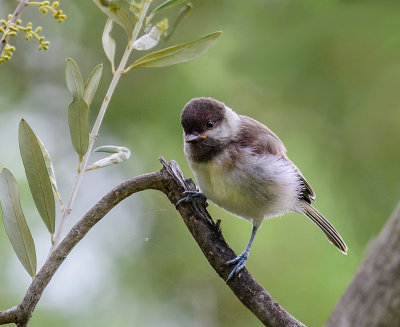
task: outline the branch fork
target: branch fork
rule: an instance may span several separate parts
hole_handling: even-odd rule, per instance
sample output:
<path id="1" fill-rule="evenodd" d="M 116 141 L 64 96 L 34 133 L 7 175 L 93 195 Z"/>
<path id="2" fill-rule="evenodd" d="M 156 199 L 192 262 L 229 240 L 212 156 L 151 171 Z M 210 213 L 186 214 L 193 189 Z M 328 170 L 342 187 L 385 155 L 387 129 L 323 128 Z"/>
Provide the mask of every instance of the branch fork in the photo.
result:
<path id="1" fill-rule="evenodd" d="M 120 184 L 108 193 L 77 222 L 62 241 L 54 249 L 40 270 L 27 291 L 22 301 L 19 305 L 0 312 L 0 324 L 13 323 L 20 327 L 27 326 L 35 308 L 48 284 L 60 266 L 75 246 L 88 232 L 100 220 L 114 207 L 120 202 L 134 193 L 149 189 L 159 190 L 165 194 L 174 206 L 181 197 L 184 191 L 196 191 L 196 184 L 190 179 L 185 179 L 179 166 L 175 161 L 168 162 L 160 158 L 163 168 L 158 172 L 140 175 Z M 231 268 L 225 263 L 236 256 L 236 255 L 223 238 L 218 224 L 215 223 L 203 205 L 197 203 L 179 204 L 177 208 L 184 222 L 212 267 L 223 280 L 227 279 Z M 282 308 L 253 278 L 245 267 L 240 273 L 229 281 L 228 285 L 241 302 L 254 313 L 261 322 L 266 326 L 276 327 L 280 326 L 293 327 L 305 327 L 302 323 L 298 321 Z"/>
<path id="2" fill-rule="evenodd" d="M 196 191 L 196 184 L 190 179 L 185 179 L 179 166 L 175 161 L 168 162 L 159 157 L 163 167 L 160 171 L 137 176 L 117 186 L 107 194 L 78 221 L 50 255 L 28 289 L 22 301 L 19 305 L 0 312 L 0 325 L 13 323 L 20 327 L 27 326 L 36 306 L 49 282 L 60 266 L 75 246 L 91 229 L 99 221 L 114 207 L 123 200 L 133 194 L 150 188 L 163 192 L 177 209 L 187 227 L 208 261 L 219 276 L 225 281 L 230 273 L 230 267 L 225 263 L 237 256 L 223 238 L 218 220 L 216 224 L 202 204 L 195 202 L 183 203 L 175 206 L 185 191 Z M 360 268 L 353 281 L 325 326 L 359 327 L 368 325 L 391 326 L 400 326 L 400 305 L 397 279 L 400 268 L 399 252 L 400 246 L 400 204 L 371 248 L 370 254 Z M 298 321 L 282 308 L 257 282 L 245 267 L 227 283 L 235 295 L 266 327 L 306 327 Z"/>

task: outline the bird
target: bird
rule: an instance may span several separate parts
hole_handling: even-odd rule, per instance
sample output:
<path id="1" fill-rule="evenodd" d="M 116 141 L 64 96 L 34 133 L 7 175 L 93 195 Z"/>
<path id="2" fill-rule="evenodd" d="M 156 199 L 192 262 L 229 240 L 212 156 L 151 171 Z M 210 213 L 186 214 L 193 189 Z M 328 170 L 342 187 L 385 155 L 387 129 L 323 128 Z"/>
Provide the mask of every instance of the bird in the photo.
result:
<path id="1" fill-rule="evenodd" d="M 193 201 L 203 201 L 207 199 L 234 215 L 247 220 L 252 223 L 252 232 L 246 248 L 242 254 L 227 262 L 228 266 L 235 264 L 227 279 L 227 282 L 237 274 L 246 264 L 254 238 L 264 219 L 280 216 L 290 212 L 297 212 L 307 217 L 323 231 L 330 242 L 342 252 L 347 255 L 347 246 L 338 232 L 331 224 L 311 203 L 316 200 L 316 194 L 299 169 L 286 155 L 286 148 L 280 139 L 268 127 L 254 119 L 238 114 L 222 102 L 210 97 L 192 98 L 183 108 L 180 119 L 183 130 L 184 142 L 184 153 L 199 185 L 199 191 L 186 192 L 177 204 Z"/>

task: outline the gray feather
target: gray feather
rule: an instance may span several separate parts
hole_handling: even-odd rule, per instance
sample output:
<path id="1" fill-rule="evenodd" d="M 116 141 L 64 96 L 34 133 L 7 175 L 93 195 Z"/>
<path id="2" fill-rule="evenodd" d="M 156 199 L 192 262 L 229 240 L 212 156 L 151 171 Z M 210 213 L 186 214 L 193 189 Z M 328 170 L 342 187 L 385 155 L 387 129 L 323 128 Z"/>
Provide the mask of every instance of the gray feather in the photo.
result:
<path id="1" fill-rule="evenodd" d="M 347 255 L 347 246 L 340 235 L 336 230 L 322 214 L 318 212 L 315 208 L 308 203 L 303 200 L 304 205 L 303 206 L 304 214 L 320 228 L 325 234 L 330 242 L 338 248 L 342 252 Z"/>

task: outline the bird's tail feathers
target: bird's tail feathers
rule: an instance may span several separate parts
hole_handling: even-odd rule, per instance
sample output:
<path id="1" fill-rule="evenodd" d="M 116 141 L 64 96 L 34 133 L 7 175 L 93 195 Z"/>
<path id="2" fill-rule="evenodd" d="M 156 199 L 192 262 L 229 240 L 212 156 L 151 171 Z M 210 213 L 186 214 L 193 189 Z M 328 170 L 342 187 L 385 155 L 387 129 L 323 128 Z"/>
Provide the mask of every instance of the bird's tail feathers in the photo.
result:
<path id="1" fill-rule="evenodd" d="M 347 255 L 347 246 L 340 235 L 327 219 L 311 205 L 308 203 L 304 202 L 303 207 L 303 213 L 321 229 L 325 234 L 330 242 L 338 248 L 342 252 Z"/>

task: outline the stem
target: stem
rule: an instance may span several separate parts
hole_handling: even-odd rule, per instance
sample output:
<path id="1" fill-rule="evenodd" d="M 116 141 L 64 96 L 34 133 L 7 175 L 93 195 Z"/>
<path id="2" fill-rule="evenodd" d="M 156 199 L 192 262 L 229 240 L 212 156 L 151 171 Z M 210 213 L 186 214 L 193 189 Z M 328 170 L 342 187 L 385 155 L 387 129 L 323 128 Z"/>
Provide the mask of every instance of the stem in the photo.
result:
<path id="1" fill-rule="evenodd" d="M 10 24 L 15 24 L 17 20 L 20 16 L 22 12 L 28 1 L 29 0 L 20 0 L 11 18 L 7 23 L 7 27 L 4 34 L 0 41 L 0 56 L 1 56 L 5 47 L 7 43 L 7 33 L 9 29 Z"/>
<path id="2" fill-rule="evenodd" d="M 91 153 L 96 139 L 97 139 L 99 130 L 107 109 L 109 103 L 118 82 L 124 70 L 132 50 L 131 45 L 137 38 L 142 26 L 151 2 L 152 1 L 145 1 L 139 20 L 134 29 L 130 40 L 121 59 L 119 66 L 115 72 L 107 92 L 104 99 L 97 117 L 89 137 L 89 146 L 87 151 L 82 160 L 80 172 L 76 175 L 67 204 L 65 208 L 58 228 L 55 237 L 54 243 L 50 251 L 51 252 L 59 242 L 66 221 L 71 212 L 72 207 L 82 180 Z"/>

